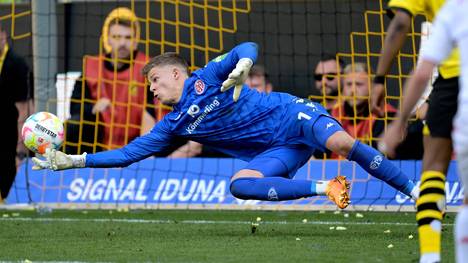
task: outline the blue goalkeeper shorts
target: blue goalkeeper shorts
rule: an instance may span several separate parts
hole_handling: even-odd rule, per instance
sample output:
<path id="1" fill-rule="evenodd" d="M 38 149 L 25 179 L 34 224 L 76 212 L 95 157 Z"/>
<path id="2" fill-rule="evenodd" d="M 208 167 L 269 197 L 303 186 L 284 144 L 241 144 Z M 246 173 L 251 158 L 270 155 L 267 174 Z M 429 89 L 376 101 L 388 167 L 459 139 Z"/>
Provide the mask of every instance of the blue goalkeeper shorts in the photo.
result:
<path id="1" fill-rule="evenodd" d="M 330 136 L 339 131 L 344 131 L 339 122 L 330 116 L 324 114 L 314 121 L 308 122 L 298 122 L 301 127 L 296 127 L 302 130 L 303 138 L 299 139 L 304 142 L 296 145 L 289 145 L 273 147 L 254 157 L 249 163 L 245 169 L 249 169 L 261 172 L 264 177 L 278 177 L 293 178 L 299 168 L 306 164 L 316 149 L 325 150 L 326 148 L 325 144 Z"/>

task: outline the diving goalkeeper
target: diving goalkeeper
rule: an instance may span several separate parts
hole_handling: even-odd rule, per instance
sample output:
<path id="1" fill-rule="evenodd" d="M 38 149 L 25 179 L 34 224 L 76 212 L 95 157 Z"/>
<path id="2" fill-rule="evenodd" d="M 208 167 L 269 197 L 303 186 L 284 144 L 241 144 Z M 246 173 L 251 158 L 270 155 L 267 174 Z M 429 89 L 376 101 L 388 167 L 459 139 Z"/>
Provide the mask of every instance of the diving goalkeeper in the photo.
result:
<path id="1" fill-rule="evenodd" d="M 59 151 L 53 150 L 46 152 L 44 161 L 34 157 L 35 169 L 47 169 L 58 170 L 83 167 L 124 167 L 169 148 L 174 140 L 180 137 L 210 146 L 219 151 L 248 162 L 247 166 L 238 172 L 231 178 L 230 191 L 236 198 L 275 201 L 289 200 L 319 195 L 326 195 L 342 209 L 349 205 L 349 184 L 343 176 L 338 176 L 329 181 L 293 180 L 296 171 L 307 162 L 316 148 L 323 151 L 327 149 L 356 162 L 370 174 L 386 182 L 396 189 L 413 198 L 417 197 L 417 190 L 412 181 L 379 152 L 371 147 L 356 140 L 344 131 L 338 122 L 319 104 L 284 93 L 259 93 L 243 84 L 257 56 L 257 47 L 255 43 L 247 42 L 237 46 L 229 52 L 214 59 L 204 67 L 189 74 L 187 62 L 175 53 L 166 53 L 151 59 L 143 69 L 143 73 L 150 83 L 150 90 L 159 101 L 173 107 L 173 111 L 166 115 L 149 133 L 137 138 L 122 148 L 93 154 L 67 155 Z"/>

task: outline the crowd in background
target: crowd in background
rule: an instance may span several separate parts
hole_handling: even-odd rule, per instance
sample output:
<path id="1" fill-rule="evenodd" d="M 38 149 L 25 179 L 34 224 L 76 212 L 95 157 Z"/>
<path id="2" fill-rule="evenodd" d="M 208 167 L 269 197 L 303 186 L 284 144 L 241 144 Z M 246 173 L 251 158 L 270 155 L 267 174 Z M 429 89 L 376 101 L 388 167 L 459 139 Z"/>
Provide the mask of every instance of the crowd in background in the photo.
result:
<path id="1" fill-rule="evenodd" d="M 71 99 L 70 117 L 65 124 L 66 135 L 64 151 L 70 154 L 77 154 L 85 152 L 94 152 L 122 147 L 140 135 L 149 131 L 170 109 L 157 101 L 148 90 L 145 80 L 140 71 L 149 57 L 137 49 L 141 31 L 139 20 L 129 8 L 120 7 L 110 11 L 102 26 L 102 45 L 101 55 L 84 56 L 82 76 L 75 83 Z M 346 131 L 363 142 L 376 146 L 380 136 L 396 112 L 394 106 L 387 104 L 385 115 L 381 116 L 371 113 L 369 99 L 371 84 L 371 71 L 366 64 L 359 62 L 347 65 L 333 54 L 323 56 L 316 64 L 315 71 L 310 73 L 315 81 L 310 92 L 313 93 L 314 86 L 322 97 L 320 101 L 330 114 L 341 122 Z M 399 148 L 397 159 L 420 159 L 422 155 L 422 122 L 416 119 L 408 128 L 408 138 Z M 174 142 L 174 147 L 163 155 L 171 158 L 194 157 L 221 157 L 225 156 L 195 142 L 189 141 Z M 245 84 L 259 92 L 269 93 L 275 89 L 269 80 L 268 71 L 262 64 L 256 64 L 251 70 Z M 316 153 L 315 158 L 337 158 L 337 156 L 326 153 Z"/>

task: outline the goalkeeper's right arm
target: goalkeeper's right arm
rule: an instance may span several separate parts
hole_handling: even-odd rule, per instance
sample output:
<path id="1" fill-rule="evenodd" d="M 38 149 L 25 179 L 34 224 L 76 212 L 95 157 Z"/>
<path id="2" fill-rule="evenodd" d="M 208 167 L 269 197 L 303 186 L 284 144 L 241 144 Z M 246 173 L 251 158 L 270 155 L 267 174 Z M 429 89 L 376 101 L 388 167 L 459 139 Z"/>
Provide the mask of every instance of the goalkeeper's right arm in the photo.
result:
<path id="1" fill-rule="evenodd" d="M 44 153 L 45 160 L 42 160 L 36 157 L 31 158 L 34 164 L 32 168 L 34 170 L 48 169 L 55 170 L 61 170 L 73 168 L 80 168 L 85 167 L 86 159 L 86 152 L 81 155 L 68 155 L 60 151 L 53 149 L 47 149 L 45 155 Z"/>
<path id="2" fill-rule="evenodd" d="M 33 169 L 36 170 L 42 169 L 61 170 L 74 168 L 93 167 L 125 167 L 133 163 L 144 159 L 164 150 L 169 147 L 172 140 L 171 136 L 156 125 L 156 126 L 151 132 L 139 137 L 124 147 L 119 149 L 101 152 L 93 154 L 72 155 L 68 155 L 60 151 L 54 150 L 47 150 L 45 156 L 45 161 L 35 157 L 33 159 L 34 164 Z"/>

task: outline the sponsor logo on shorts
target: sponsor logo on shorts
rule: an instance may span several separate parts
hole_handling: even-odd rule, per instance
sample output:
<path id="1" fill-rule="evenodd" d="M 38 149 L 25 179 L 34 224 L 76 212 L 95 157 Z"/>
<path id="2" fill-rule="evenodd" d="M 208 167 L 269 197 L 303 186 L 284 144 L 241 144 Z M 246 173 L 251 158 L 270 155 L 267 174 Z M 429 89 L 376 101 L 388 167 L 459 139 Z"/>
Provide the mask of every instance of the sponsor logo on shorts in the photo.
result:
<path id="1" fill-rule="evenodd" d="M 274 189 L 273 187 L 269 189 L 268 194 L 268 200 L 274 201 L 272 200 L 278 200 L 278 196 L 276 191 L 275 188 Z"/>
<path id="2" fill-rule="evenodd" d="M 373 170 L 375 170 L 379 168 L 381 163 L 383 160 L 383 156 L 381 155 L 376 155 L 371 162 L 369 168 Z"/>
<path id="3" fill-rule="evenodd" d="M 204 94 L 203 93 L 205 89 L 205 85 L 203 81 L 199 79 L 199 80 L 196 81 L 194 85 L 195 91 L 198 95 Z"/>
<path id="4" fill-rule="evenodd" d="M 327 122 L 326 128 L 327 130 L 333 126 L 334 126 L 334 123 L 330 122 L 328 124 Z"/>

